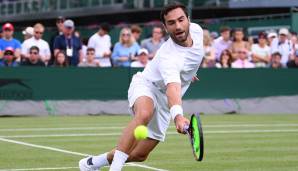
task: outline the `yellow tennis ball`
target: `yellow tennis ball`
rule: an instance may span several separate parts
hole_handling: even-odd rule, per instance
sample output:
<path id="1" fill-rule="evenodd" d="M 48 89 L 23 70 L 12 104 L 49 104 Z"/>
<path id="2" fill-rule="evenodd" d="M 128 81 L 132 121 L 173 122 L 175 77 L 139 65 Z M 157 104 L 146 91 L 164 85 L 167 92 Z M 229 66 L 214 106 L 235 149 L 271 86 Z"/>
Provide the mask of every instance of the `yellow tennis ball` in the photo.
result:
<path id="1" fill-rule="evenodd" d="M 148 131 L 147 127 L 143 125 L 140 125 L 136 127 L 134 131 L 134 135 L 137 140 L 142 140 L 146 139 L 148 135 Z"/>

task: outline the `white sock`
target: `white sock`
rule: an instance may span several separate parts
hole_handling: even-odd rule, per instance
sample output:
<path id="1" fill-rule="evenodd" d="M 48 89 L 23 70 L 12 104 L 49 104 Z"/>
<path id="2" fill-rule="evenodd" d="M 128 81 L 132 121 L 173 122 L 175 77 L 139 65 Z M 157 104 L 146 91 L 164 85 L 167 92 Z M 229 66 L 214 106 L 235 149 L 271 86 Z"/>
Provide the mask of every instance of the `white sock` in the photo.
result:
<path id="1" fill-rule="evenodd" d="M 98 156 L 93 156 L 92 159 L 93 166 L 97 168 L 100 168 L 104 166 L 108 166 L 109 164 L 108 160 L 107 159 L 107 154 L 109 153 L 105 153 L 103 154 L 102 154 Z"/>
<path id="2" fill-rule="evenodd" d="M 114 155 L 112 163 L 110 167 L 110 170 L 108 171 L 121 171 L 121 170 L 129 156 L 129 155 L 125 153 L 118 150 L 116 150 Z"/>

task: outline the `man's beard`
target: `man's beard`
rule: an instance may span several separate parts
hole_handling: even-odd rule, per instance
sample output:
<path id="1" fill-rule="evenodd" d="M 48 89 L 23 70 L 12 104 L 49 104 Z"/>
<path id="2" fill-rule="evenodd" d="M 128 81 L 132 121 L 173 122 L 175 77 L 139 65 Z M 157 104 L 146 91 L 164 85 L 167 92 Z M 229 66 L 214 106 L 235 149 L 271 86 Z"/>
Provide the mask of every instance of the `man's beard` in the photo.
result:
<path id="1" fill-rule="evenodd" d="M 175 43 L 179 45 L 183 45 L 183 44 L 187 39 L 189 35 L 189 29 L 188 29 L 184 31 L 182 31 L 184 32 L 180 34 L 184 34 L 184 36 L 178 35 L 174 34 L 176 33 L 171 33 L 170 36 Z"/>

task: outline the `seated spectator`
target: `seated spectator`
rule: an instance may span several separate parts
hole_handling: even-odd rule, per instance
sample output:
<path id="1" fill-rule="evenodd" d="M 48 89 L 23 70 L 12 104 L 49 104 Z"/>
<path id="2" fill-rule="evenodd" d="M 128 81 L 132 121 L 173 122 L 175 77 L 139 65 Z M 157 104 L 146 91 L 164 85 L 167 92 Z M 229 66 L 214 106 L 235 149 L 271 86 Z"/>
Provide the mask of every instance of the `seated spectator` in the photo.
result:
<path id="1" fill-rule="evenodd" d="M 22 63 L 20 64 L 23 66 L 43 66 L 44 68 L 45 64 L 41 59 L 39 53 L 39 48 L 36 46 L 32 46 L 29 50 L 29 54 L 30 54 L 28 58 L 23 59 Z"/>
<path id="2" fill-rule="evenodd" d="M 250 49 L 249 44 L 248 42 L 244 40 L 244 32 L 242 28 L 238 28 L 234 30 L 233 39 L 233 41 L 230 47 L 230 50 L 232 54 L 233 59 L 236 60 L 237 60 L 238 54 L 238 50 L 240 49 L 244 49 L 248 52 Z"/>
<path id="3" fill-rule="evenodd" d="M 208 30 L 204 30 L 203 35 L 203 44 L 204 48 L 205 56 L 203 60 L 202 67 L 205 68 L 211 68 L 215 67 L 216 60 L 215 55 L 215 50 L 213 46 L 212 45 L 210 34 Z"/>
<path id="4" fill-rule="evenodd" d="M 3 33 L 3 37 L 0 40 L 0 59 L 3 57 L 3 53 L 6 48 L 8 47 L 12 47 L 14 50 L 14 56 L 17 58 L 16 61 L 20 61 L 21 48 L 21 44 L 19 40 L 13 38 L 14 31 L 14 27 L 11 23 L 7 23 L 3 25 L 2 29 Z"/>
<path id="5" fill-rule="evenodd" d="M 255 62 L 255 67 L 265 67 L 269 64 L 270 60 L 270 48 L 271 47 L 267 46 L 266 34 L 264 32 L 260 32 L 258 36 L 258 44 L 253 44 L 252 47 L 252 60 L 254 64 Z"/>
<path id="6" fill-rule="evenodd" d="M 152 32 L 152 37 L 149 38 L 142 41 L 141 43 L 141 47 L 147 49 L 149 53 L 149 59 L 152 59 L 155 55 L 156 52 L 165 41 L 163 37 L 163 31 L 162 27 L 158 26 L 154 26 Z"/>
<path id="7" fill-rule="evenodd" d="M 294 60 L 290 60 L 287 64 L 287 67 L 290 68 L 298 68 L 298 49 L 297 51 L 296 49 L 295 53 L 294 57 L 295 55 Z"/>
<path id="8" fill-rule="evenodd" d="M 0 61 L 0 67 L 16 67 L 20 65 L 15 61 L 14 50 L 13 48 L 9 47 L 7 47 L 4 51 L 3 56 L 4 54 L 3 58 L 4 59 Z"/>
<path id="9" fill-rule="evenodd" d="M 132 36 L 137 44 L 139 43 L 142 32 L 142 28 L 138 25 L 135 24 L 130 27 L 132 35 Z"/>
<path id="10" fill-rule="evenodd" d="M 132 36 L 131 30 L 128 28 L 123 28 L 120 33 L 119 42 L 116 43 L 112 54 L 112 58 L 114 66 L 119 67 L 130 67 L 131 61 L 136 59 L 135 56 L 140 48 L 141 47 L 137 44 Z"/>
<path id="11" fill-rule="evenodd" d="M 51 57 L 51 54 L 49 44 L 44 40 L 42 38 L 44 31 L 45 30 L 43 25 L 39 23 L 38 23 L 34 25 L 34 33 L 33 37 L 24 41 L 22 45 L 22 56 L 26 58 L 30 57 L 29 50 L 32 46 L 37 46 L 39 49 L 39 55 L 42 61 L 47 64 Z"/>
<path id="12" fill-rule="evenodd" d="M 77 66 L 82 67 L 98 67 L 100 66 L 99 62 L 95 60 L 95 49 L 93 48 L 89 48 L 91 47 L 87 48 L 87 54 L 86 61 L 79 63 L 79 65 Z"/>
<path id="13" fill-rule="evenodd" d="M 254 64 L 248 61 L 250 60 L 246 59 L 248 58 L 248 51 L 244 48 L 240 49 L 235 53 L 238 55 L 234 56 L 238 59 L 231 64 L 232 68 L 254 68 Z"/>
<path id="14" fill-rule="evenodd" d="M 149 53 L 147 49 L 143 48 L 139 50 L 138 53 L 138 60 L 131 63 L 131 67 L 138 68 L 143 68 L 148 64 L 150 60 L 149 59 Z"/>
<path id="15" fill-rule="evenodd" d="M 279 36 L 272 41 L 271 50 L 271 54 L 276 53 L 274 52 L 279 52 L 281 55 L 281 62 L 283 66 L 286 66 L 286 64 L 289 60 L 290 59 L 293 52 L 292 46 L 288 38 L 289 33 L 288 29 L 284 28 L 281 28 L 279 31 Z"/>
<path id="16" fill-rule="evenodd" d="M 220 28 L 220 34 L 221 36 L 214 40 L 213 46 L 215 50 L 215 52 L 216 60 L 219 61 L 220 55 L 223 53 L 221 52 L 227 49 L 231 46 L 232 42 L 230 39 L 230 28 L 225 26 Z"/>
<path id="17" fill-rule="evenodd" d="M 81 40 L 73 34 L 74 32 L 75 26 L 73 21 L 71 20 L 65 20 L 63 24 L 64 25 L 63 34 L 56 37 L 54 43 L 54 55 L 56 56 L 59 51 L 64 51 L 68 59 L 69 63 L 69 65 L 73 66 L 77 66 L 82 60 L 83 59 L 82 46 Z"/>
<path id="18" fill-rule="evenodd" d="M 231 53 L 227 48 L 226 50 L 224 50 L 220 56 L 220 59 L 218 63 L 216 63 L 216 68 L 231 68 L 231 67 L 233 60 Z"/>
<path id="19" fill-rule="evenodd" d="M 34 28 L 32 27 L 26 27 L 26 29 L 22 31 L 22 33 L 24 36 L 24 41 L 33 37 L 34 32 Z"/>
<path id="20" fill-rule="evenodd" d="M 290 41 L 291 46 L 292 44 L 292 53 L 294 53 L 290 56 L 290 60 L 295 60 L 296 54 L 295 54 L 298 49 L 298 36 L 296 32 L 291 32 Z"/>
<path id="21" fill-rule="evenodd" d="M 66 56 L 64 52 L 60 51 L 61 52 L 58 52 L 55 58 L 55 60 L 53 66 L 56 67 L 68 67 L 68 62 Z"/>
<path id="22" fill-rule="evenodd" d="M 95 58 L 101 65 L 101 67 L 111 67 L 111 63 L 110 59 L 111 55 L 111 50 L 110 50 L 112 45 L 111 42 L 111 38 L 109 34 L 110 26 L 107 24 L 104 23 L 100 25 L 99 31 L 92 36 L 90 38 L 88 42 L 88 47 L 91 47 L 95 49 Z"/>
<path id="23" fill-rule="evenodd" d="M 282 68 L 284 67 L 281 62 L 282 56 L 279 52 L 276 52 L 272 54 L 271 57 L 271 62 L 270 67 L 272 68 L 279 69 L 277 68 Z"/>

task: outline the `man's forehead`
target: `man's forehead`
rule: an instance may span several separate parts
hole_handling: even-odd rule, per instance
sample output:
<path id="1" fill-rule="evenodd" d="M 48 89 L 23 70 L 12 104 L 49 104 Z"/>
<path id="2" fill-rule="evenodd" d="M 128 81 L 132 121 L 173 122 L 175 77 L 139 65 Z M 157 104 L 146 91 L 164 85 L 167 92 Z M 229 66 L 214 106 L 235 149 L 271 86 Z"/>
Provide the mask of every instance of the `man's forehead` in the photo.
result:
<path id="1" fill-rule="evenodd" d="M 165 15 L 165 19 L 166 21 L 169 20 L 175 20 L 182 17 L 186 17 L 185 13 L 184 12 L 181 8 L 177 8 L 169 12 Z"/>

